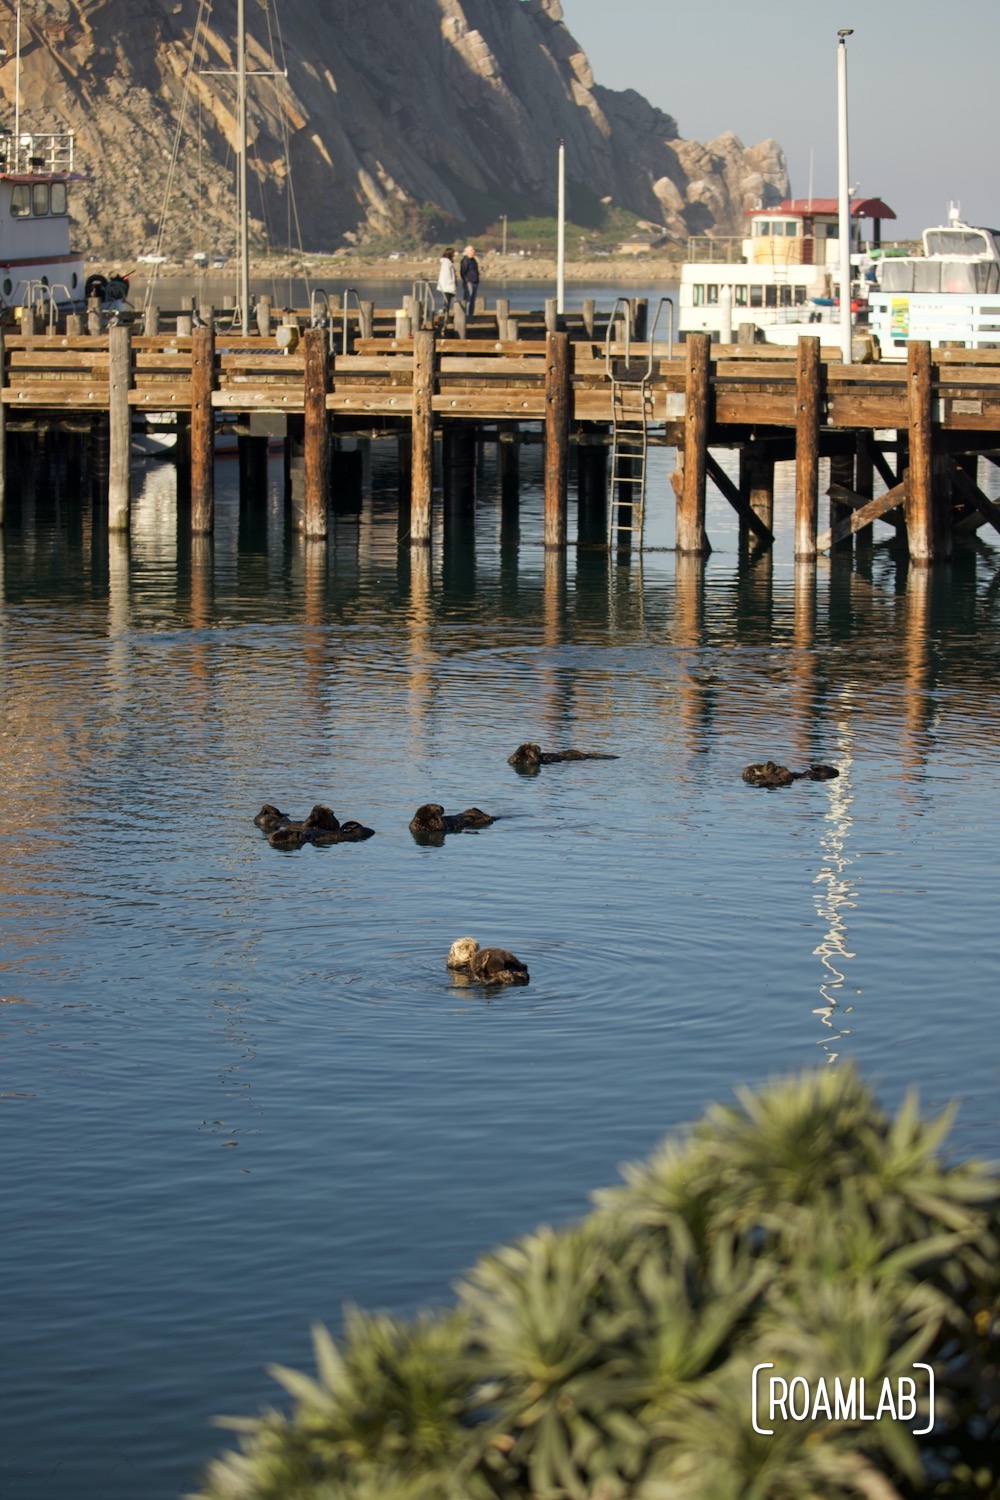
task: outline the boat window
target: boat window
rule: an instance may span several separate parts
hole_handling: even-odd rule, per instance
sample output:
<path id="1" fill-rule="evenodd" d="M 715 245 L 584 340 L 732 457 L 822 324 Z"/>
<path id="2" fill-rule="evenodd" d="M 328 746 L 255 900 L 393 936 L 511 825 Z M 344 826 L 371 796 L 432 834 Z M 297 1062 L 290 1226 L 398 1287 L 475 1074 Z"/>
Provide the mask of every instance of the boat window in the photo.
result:
<path id="1" fill-rule="evenodd" d="M 807 299 L 807 287 L 797 285 L 794 289 L 794 305 L 801 306 L 806 305 Z"/>
<path id="2" fill-rule="evenodd" d="M 792 304 L 792 288 L 789 286 L 782 286 L 780 289 L 780 305 L 783 307 L 790 307 Z"/>
<path id="3" fill-rule="evenodd" d="M 839 226 L 835 223 L 831 223 L 826 225 L 826 237 L 829 239 L 834 239 L 839 237 Z"/>
<path id="4" fill-rule="evenodd" d="M 771 225 L 770 221 L 758 221 L 757 228 L 759 235 L 765 237 L 770 236 L 771 230 Z"/>
<path id="5" fill-rule="evenodd" d="M 67 195 L 65 183 L 53 182 L 50 188 L 50 212 L 54 215 L 65 215 L 67 211 Z"/>
<path id="6" fill-rule="evenodd" d="M 4 296 L 10 296 L 12 289 L 12 282 L 10 277 L 6 277 L 3 282 L 2 289 Z"/>
<path id="7" fill-rule="evenodd" d="M 12 190 L 10 204 L 10 212 L 13 217 L 27 217 L 30 213 L 30 189 L 29 184 L 14 184 Z"/>
<path id="8" fill-rule="evenodd" d="M 769 285 L 765 287 L 765 306 L 770 307 L 777 307 L 777 296 L 778 288 L 774 285 Z"/>
<path id="9" fill-rule="evenodd" d="M 750 304 L 751 308 L 759 308 L 763 306 L 763 287 L 760 285 L 751 285 L 749 289 L 750 293 Z"/>
<path id="10" fill-rule="evenodd" d="M 790 221 L 785 223 L 784 230 L 785 237 L 795 237 L 798 235 L 799 227 L 798 223 L 795 221 Z"/>
<path id="11" fill-rule="evenodd" d="M 704 302 L 704 285 L 695 283 L 692 287 L 692 306 L 701 306 Z"/>
<path id="12" fill-rule="evenodd" d="M 931 255 L 969 256 L 987 254 L 989 249 L 985 236 L 982 232 L 972 229 L 943 229 L 925 232 L 926 254 Z"/>
<path id="13" fill-rule="evenodd" d="M 748 304 L 748 288 L 744 285 L 736 285 L 734 288 L 734 305 L 738 307 L 746 307 Z"/>
<path id="14" fill-rule="evenodd" d="M 719 296 L 719 287 L 715 284 L 706 285 L 706 297 L 707 305 L 714 306 L 718 306 Z"/>
<path id="15" fill-rule="evenodd" d="M 32 214 L 36 216 L 47 216 L 49 212 L 49 185 L 45 183 L 36 183 L 31 186 Z"/>

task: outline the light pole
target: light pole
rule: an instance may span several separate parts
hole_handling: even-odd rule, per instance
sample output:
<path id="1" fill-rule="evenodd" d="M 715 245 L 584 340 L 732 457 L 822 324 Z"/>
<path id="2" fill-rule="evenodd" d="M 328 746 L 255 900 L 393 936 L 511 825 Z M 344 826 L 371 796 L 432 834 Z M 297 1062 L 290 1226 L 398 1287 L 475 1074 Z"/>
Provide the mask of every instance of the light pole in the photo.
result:
<path id="1" fill-rule="evenodd" d="M 502 224 L 502 255 L 505 259 L 507 252 L 507 242 L 508 220 L 508 216 L 506 213 L 501 216 Z"/>
<path id="2" fill-rule="evenodd" d="M 564 140 L 560 138 L 558 144 L 558 199 L 557 222 L 557 296 L 556 309 L 558 314 L 565 312 L 565 149 Z"/>
<path id="3" fill-rule="evenodd" d="M 848 366 L 852 361 L 851 285 L 851 226 L 848 151 L 847 90 L 847 67 L 846 38 L 854 33 L 852 28 L 838 29 L 837 69 L 838 89 L 838 213 L 840 277 L 840 338 L 842 362 Z"/>

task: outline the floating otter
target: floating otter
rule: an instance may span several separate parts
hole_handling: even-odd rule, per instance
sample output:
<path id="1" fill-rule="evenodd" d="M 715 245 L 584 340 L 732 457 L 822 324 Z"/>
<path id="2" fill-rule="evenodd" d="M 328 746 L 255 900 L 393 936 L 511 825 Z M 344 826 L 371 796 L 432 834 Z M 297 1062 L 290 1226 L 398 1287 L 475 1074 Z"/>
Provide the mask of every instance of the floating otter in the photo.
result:
<path id="1" fill-rule="evenodd" d="M 445 834 L 490 826 L 495 821 L 494 817 L 474 806 L 456 814 L 446 814 L 441 804 L 425 804 L 418 808 L 410 822 L 409 828 L 414 837 L 428 841 L 441 842 Z"/>
<path id="2" fill-rule="evenodd" d="M 331 808 L 317 803 L 303 821 L 295 821 L 271 804 L 265 804 L 254 820 L 255 825 L 268 835 L 268 842 L 273 848 L 297 850 L 309 842 L 323 848 L 335 843 L 360 842 L 373 836 L 374 831 L 353 820 L 339 821 Z"/>
<path id="3" fill-rule="evenodd" d="M 543 765 L 567 761 L 577 761 L 599 759 L 617 759 L 616 755 L 597 752 L 583 752 L 576 750 L 570 750 L 551 752 L 543 752 L 537 744 L 528 742 L 520 745 L 508 759 L 508 764 L 519 770 L 534 770 Z"/>
<path id="4" fill-rule="evenodd" d="M 770 760 L 764 763 L 756 763 L 746 766 L 742 773 L 742 779 L 749 785 L 771 788 L 785 787 L 800 779 L 808 779 L 816 781 L 832 779 L 838 777 L 840 773 L 836 768 L 823 764 L 813 764 L 804 771 L 795 772 Z"/>
<path id="5" fill-rule="evenodd" d="M 254 819 L 254 824 L 265 833 L 270 833 L 292 822 L 291 817 L 270 804 L 264 804 Z"/>
<path id="6" fill-rule="evenodd" d="M 529 983 L 529 974 L 526 965 L 507 950 L 493 947 L 481 949 L 475 939 L 466 937 L 456 940 L 451 946 L 447 960 L 448 968 L 460 974 L 464 974 L 474 982 L 486 985 L 523 985 Z"/>

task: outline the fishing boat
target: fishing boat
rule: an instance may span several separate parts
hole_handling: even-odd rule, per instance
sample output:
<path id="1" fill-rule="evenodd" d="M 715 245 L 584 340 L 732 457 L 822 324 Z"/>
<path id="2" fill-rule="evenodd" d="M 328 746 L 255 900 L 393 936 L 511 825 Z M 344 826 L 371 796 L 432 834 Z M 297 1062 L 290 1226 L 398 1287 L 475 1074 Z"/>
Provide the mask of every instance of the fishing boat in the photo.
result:
<path id="1" fill-rule="evenodd" d="M 882 358 L 905 358 L 909 340 L 926 340 L 934 347 L 946 342 L 972 349 L 1000 348 L 1000 230 L 970 225 L 961 219 L 959 204 L 951 203 L 946 224 L 924 229 L 922 236 L 923 255 L 882 258 L 877 267 L 878 281 L 869 298 L 870 330 L 878 337 Z"/>
<path id="2" fill-rule="evenodd" d="M 34 307 L 68 309 L 82 303 L 85 288 L 83 258 L 71 249 L 68 210 L 69 185 L 85 178 L 74 169 L 74 133 L 40 133 L 18 131 L 0 135 L 0 308 Z"/>
<path id="3" fill-rule="evenodd" d="M 800 334 L 829 335 L 836 342 L 840 288 L 838 200 L 834 199 L 786 199 L 772 208 L 757 208 L 748 214 L 748 234 L 742 241 L 701 237 L 690 240 L 688 258 L 682 266 L 679 293 L 678 330 L 682 341 L 689 332 L 708 332 L 714 342 L 731 343 L 740 325 L 752 324 L 755 339 L 792 344 Z M 872 265 L 881 248 L 881 222 L 895 217 L 894 211 L 877 197 L 851 200 L 851 298 L 856 318 L 864 319 Z M 861 232 L 866 219 L 874 226 L 867 237 Z"/>

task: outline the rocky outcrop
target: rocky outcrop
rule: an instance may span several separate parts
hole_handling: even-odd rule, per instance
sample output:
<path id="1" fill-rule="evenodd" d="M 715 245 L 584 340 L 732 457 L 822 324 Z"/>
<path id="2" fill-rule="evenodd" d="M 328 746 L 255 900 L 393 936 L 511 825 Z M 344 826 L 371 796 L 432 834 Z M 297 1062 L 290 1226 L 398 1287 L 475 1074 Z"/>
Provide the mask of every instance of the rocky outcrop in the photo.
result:
<path id="1" fill-rule="evenodd" d="M 773 140 L 747 149 L 730 133 L 702 146 L 679 138 L 676 122 L 633 91 L 614 92 L 595 83 L 588 60 L 565 25 L 558 0 L 278 0 L 280 40 L 256 5 L 248 5 L 249 103 L 249 202 L 256 244 L 326 250 L 378 233 L 403 233 L 421 225 L 469 234 L 501 214 L 553 213 L 555 194 L 555 141 L 565 138 L 571 215 L 592 223 L 608 199 L 684 238 L 688 233 L 741 233 L 745 207 L 777 200 L 788 190 L 784 154 Z M 198 0 L 22 0 L 22 126 L 37 130 L 74 128 L 80 165 L 91 179 L 74 197 L 83 248 L 106 257 L 153 251 L 160 221 L 165 254 L 233 244 L 236 120 L 235 0 L 216 0 L 202 28 Z M 0 33 L 12 55 L 14 0 L 0 0 Z M 12 118 L 14 68 L 0 68 L 0 93 Z"/>

